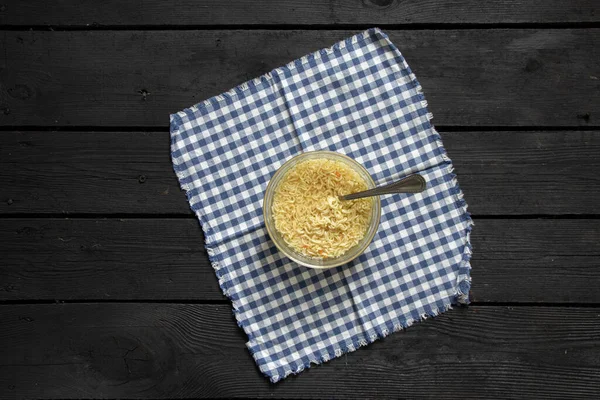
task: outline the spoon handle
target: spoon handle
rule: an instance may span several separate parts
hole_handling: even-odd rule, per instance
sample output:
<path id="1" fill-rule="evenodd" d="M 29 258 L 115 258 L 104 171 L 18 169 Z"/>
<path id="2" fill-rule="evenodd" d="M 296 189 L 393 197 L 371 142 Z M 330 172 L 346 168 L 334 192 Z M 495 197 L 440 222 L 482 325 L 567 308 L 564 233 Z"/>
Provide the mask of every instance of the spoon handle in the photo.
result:
<path id="1" fill-rule="evenodd" d="M 343 196 L 339 196 L 340 200 L 352 200 L 367 197 L 389 194 L 400 193 L 420 193 L 426 189 L 426 181 L 421 175 L 416 174 L 384 186 L 378 187 L 364 191 Z"/>

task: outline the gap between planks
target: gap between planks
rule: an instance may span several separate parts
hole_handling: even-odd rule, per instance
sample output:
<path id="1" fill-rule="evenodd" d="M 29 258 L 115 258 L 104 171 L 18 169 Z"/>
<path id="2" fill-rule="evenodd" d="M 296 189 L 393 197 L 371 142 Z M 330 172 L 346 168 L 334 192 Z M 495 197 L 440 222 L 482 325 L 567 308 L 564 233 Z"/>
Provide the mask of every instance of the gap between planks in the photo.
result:
<path id="1" fill-rule="evenodd" d="M 17 125 L 8 125 L 6 126 L 0 126 L 0 132 L 12 132 L 16 131 L 27 132 L 36 132 L 40 131 L 55 132 L 105 132 L 109 133 L 122 132 L 137 132 L 142 133 L 169 132 L 168 126 L 43 126 L 27 125 L 23 126 Z M 440 133 L 451 132 L 518 132 L 522 131 L 537 132 L 578 131 L 600 131 L 600 125 L 574 126 L 481 126 L 474 125 L 470 126 L 455 126 L 435 125 L 435 129 Z"/>
<path id="2" fill-rule="evenodd" d="M 600 28 L 600 22 L 559 22 L 537 23 L 527 22 L 529 23 L 425 23 L 403 24 L 320 24 L 308 25 L 304 24 L 262 25 L 241 24 L 217 25 L 105 25 L 98 24 L 80 25 L 0 25 L 0 31 L 200 31 L 223 30 L 311 30 L 315 31 L 322 30 L 365 30 L 375 26 L 382 29 L 405 30 L 475 30 L 498 29 L 583 29 Z"/>
<path id="3" fill-rule="evenodd" d="M 4 306 L 19 305 L 43 305 L 82 304 L 113 304 L 117 303 L 130 304 L 134 303 L 145 304 L 194 304 L 209 305 L 213 304 L 218 305 L 231 305 L 230 300 L 224 298 L 221 300 L 199 300 L 195 299 L 185 300 L 166 300 L 144 299 L 125 299 L 121 300 L 115 299 L 88 299 L 66 300 L 54 299 L 56 300 L 8 300 L 0 301 L 0 307 Z M 483 307 L 505 307 L 510 309 L 514 307 L 547 307 L 570 308 L 600 308 L 600 303 L 570 303 L 548 302 L 479 302 L 475 301 L 467 305 L 461 305 L 455 304 L 452 308 L 468 308 L 472 306 Z"/>
<path id="4" fill-rule="evenodd" d="M 190 212 L 189 214 L 132 213 L 116 213 L 112 214 L 98 213 L 28 213 L 0 214 L 0 219 L 67 219 L 108 220 L 129 219 L 133 220 L 138 219 L 194 219 L 197 217 Z M 471 214 L 471 217 L 476 220 L 516 220 L 539 219 L 552 219 L 568 220 L 570 219 L 583 220 L 589 219 L 594 220 L 600 219 L 600 214 L 562 214 L 558 215 L 548 214 L 533 214 L 511 215 L 479 215 Z"/>

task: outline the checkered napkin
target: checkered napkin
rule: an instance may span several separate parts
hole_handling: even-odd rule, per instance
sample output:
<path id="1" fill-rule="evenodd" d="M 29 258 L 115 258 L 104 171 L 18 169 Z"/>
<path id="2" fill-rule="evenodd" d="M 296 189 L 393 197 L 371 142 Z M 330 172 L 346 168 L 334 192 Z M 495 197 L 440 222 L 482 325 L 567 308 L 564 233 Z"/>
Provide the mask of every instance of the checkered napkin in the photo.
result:
<path id="1" fill-rule="evenodd" d="M 223 292 L 231 299 L 238 324 L 248 336 L 247 345 L 261 371 L 274 383 L 291 374 L 351 351 L 410 325 L 414 322 L 447 310 L 452 303 L 468 303 L 471 219 L 440 137 L 431 124 L 421 87 L 399 51 L 381 30 L 371 29 L 329 47 L 308 55 L 229 91 L 171 116 L 171 143 L 174 168 L 205 233 L 206 247 Z M 278 251 L 267 234 L 262 215 L 263 194 L 271 176 L 283 163 L 299 153 L 315 150 L 329 150 L 346 154 L 366 167 L 379 186 L 417 172 L 425 177 L 428 190 L 419 194 L 383 196 L 381 223 L 374 240 L 365 253 L 349 264 L 327 270 L 316 270 L 295 264 Z"/>

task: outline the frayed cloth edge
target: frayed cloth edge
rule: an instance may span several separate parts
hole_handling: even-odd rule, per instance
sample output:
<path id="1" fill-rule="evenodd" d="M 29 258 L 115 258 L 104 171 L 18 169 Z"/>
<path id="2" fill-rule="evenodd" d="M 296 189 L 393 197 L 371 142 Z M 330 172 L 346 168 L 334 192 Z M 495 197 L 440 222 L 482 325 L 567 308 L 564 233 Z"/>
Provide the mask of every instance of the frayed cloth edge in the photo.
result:
<path id="1" fill-rule="evenodd" d="M 393 325 L 393 329 L 385 329 L 378 333 L 356 339 L 351 344 L 346 347 L 337 347 L 332 351 L 324 353 L 320 352 L 316 354 L 320 355 L 295 369 L 287 369 L 283 375 L 274 375 L 270 376 L 270 382 L 275 383 L 291 375 L 298 374 L 313 365 L 319 365 L 329 361 L 334 358 L 340 357 L 341 355 L 353 352 L 376 341 L 384 338 L 393 333 L 401 331 L 411 326 L 416 322 L 420 322 L 429 318 L 435 317 L 452 308 L 452 302 L 450 301 L 441 307 L 433 309 L 431 312 L 422 314 L 417 319 L 409 319 L 405 321 L 398 321 Z M 261 372 L 266 373 L 261 368 Z"/>

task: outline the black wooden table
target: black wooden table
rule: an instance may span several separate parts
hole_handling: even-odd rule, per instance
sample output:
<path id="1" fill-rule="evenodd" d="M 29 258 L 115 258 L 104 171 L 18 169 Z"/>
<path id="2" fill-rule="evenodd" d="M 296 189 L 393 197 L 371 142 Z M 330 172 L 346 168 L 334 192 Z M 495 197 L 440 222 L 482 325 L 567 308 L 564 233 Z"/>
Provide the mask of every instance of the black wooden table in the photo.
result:
<path id="1" fill-rule="evenodd" d="M 593 0 L 494 0 L 397 0 L 191 1 L 2 0 L 0 6 L 0 319 L 0 398 L 138 398 L 209 397 L 316 398 L 483 398 L 488 397 L 599 398 L 600 390 L 600 2 Z M 421 83 L 475 219 L 472 306 L 452 311 L 273 386 L 259 373 L 245 347 L 246 338 L 233 319 L 229 302 L 222 295 L 205 253 L 201 231 L 180 190 L 170 162 L 167 115 L 373 25 L 383 28 L 404 54 Z"/>

